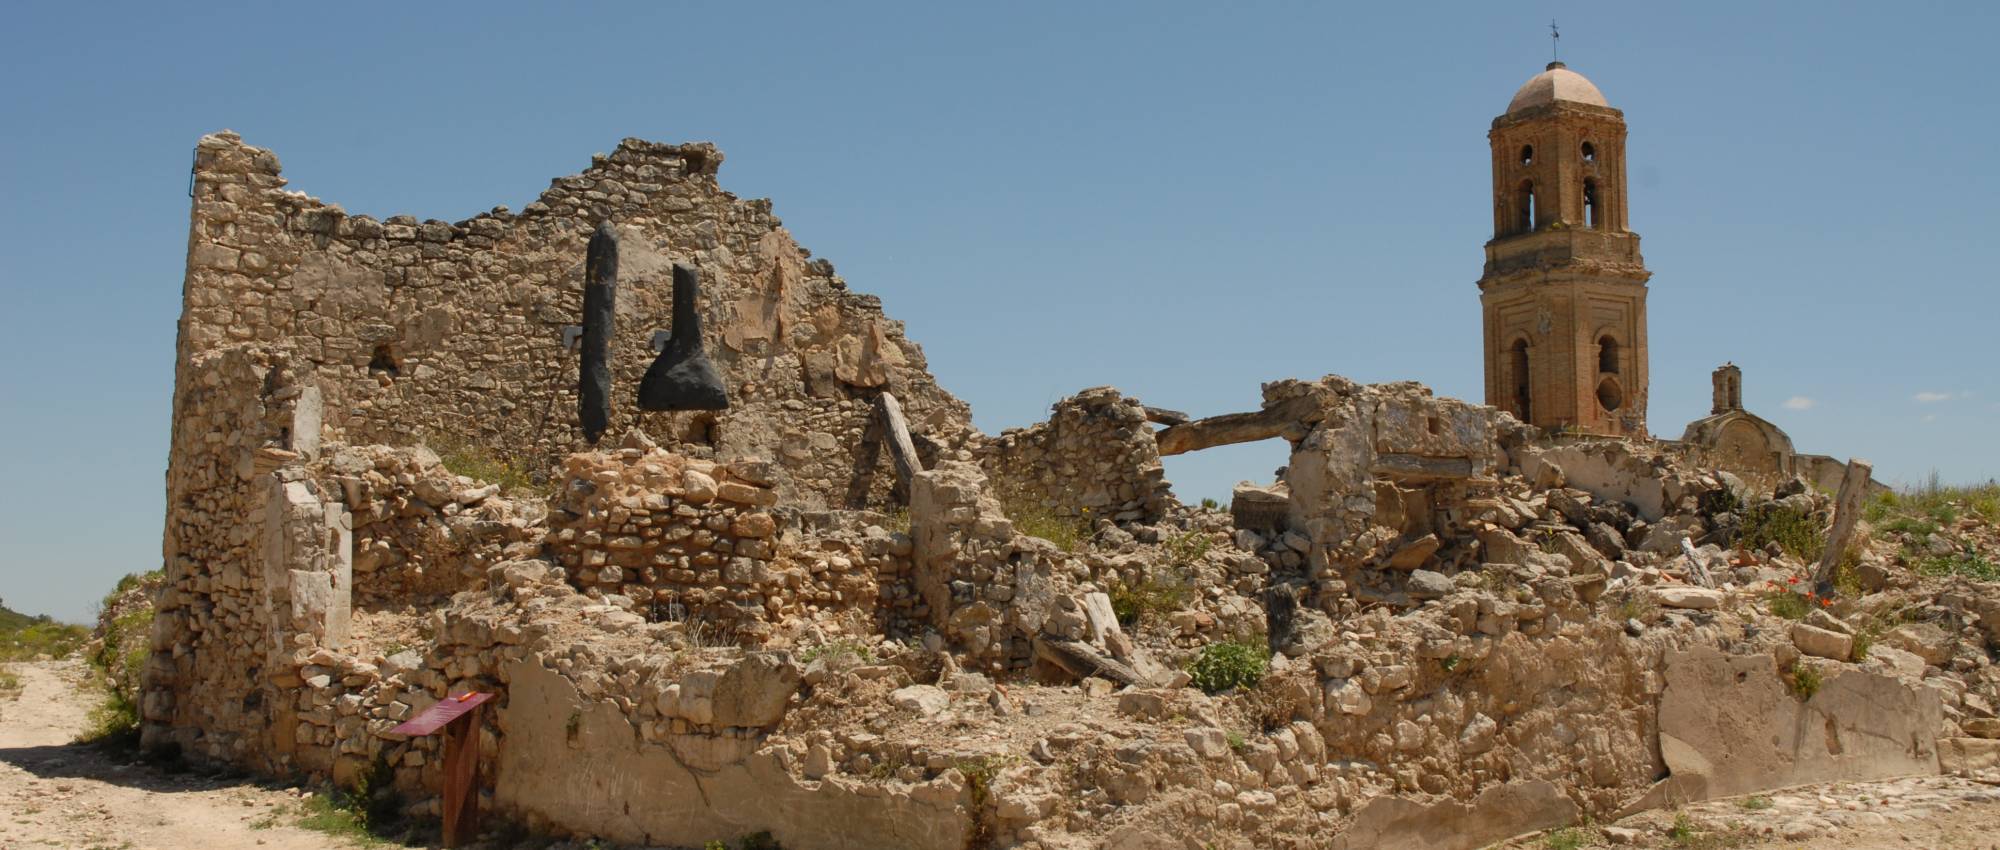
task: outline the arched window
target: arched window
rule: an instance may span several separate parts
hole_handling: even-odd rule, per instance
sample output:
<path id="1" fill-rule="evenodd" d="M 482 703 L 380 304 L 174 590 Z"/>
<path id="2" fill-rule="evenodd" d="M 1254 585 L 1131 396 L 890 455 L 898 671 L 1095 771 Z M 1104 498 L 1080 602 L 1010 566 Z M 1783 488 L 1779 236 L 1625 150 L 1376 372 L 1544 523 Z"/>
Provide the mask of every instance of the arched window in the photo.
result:
<path id="1" fill-rule="evenodd" d="M 1531 406 L 1532 402 L 1530 365 L 1527 339 L 1518 339 L 1511 348 L 1510 363 L 1510 373 L 1513 384 L 1513 412 L 1524 421 L 1531 421 Z"/>
<path id="2" fill-rule="evenodd" d="M 1520 159 L 1522 165 L 1531 165 L 1533 162 L 1534 150 L 1532 145 L 1524 145 L 1521 150 Z"/>
<path id="3" fill-rule="evenodd" d="M 1594 178 L 1587 178 L 1583 185 L 1583 198 L 1586 226 L 1594 229 L 1602 226 L 1602 215 L 1597 192 L 1597 187 Z"/>
<path id="4" fill-rule="evenodd" d="M 1536 209 L 1535 188 L 1533 182 L 1525 179 L 1518 188 L 1516 210 L 1518 223 L 1516 232 L 1525 233 L 1533 232 L 1536 227 Z"/>
<path id="5" fill-rule="evenodd" d="M 1600 337 L 1598 344 L 1599 372 L 1615 374 L 1619 372 L 1620 355 L 1618 342 L 1611 335 L 1607 334 Z"/>
<path id="6" fill-rule="evenodd" d="M 1580 152 L 1584 162 L 1591 163 L 1595 163 L 1595 151 L 1594 146 L 1591 142 L 1586 141 L 1581 144 Z"/>

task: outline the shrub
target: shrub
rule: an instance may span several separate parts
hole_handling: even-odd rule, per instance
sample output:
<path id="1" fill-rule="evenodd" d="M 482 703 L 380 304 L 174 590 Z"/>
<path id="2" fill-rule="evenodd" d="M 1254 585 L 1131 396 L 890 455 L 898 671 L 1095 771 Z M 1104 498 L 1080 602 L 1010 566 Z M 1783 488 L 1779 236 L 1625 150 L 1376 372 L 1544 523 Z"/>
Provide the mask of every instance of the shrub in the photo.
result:
<path id="1" fill-rule="evenodd" d="M 1803 620 L 1811 610 L 1810 600 L 1805 596 L 1782 589 L 1770 591 L 1765 597 L 1767 608 L 1772 615 L 1791 620 Z"/>
<path id="2" fill-rule="evenodd" d="M 1818 691 L 1822 684 L 1821 674 L 1813 667 L 1795 662 L 1785 677 L 1788 685 L 1796 697 L 1802 701 L 1810 700 Z"/>
<path id="3" fill-rule="evenodd" d="M 1768 809 L 1773 807 L 1773 801 L 1767 796 L 1756 795 L 1741 799 L 1738 804 L 1742 809 L 1754 811 Z"/>
<path id="4" fill-rule="evenodd" d="M 1206 532 L 1191 530 L 1176 535 L 1166 540 L 1162 545 L 1171 565 L 1179 567 L 1189 566 L 1205 557 L 1212 547 L 1214 541 Z"/>
<path id="5" fill-rule="evenodd" d="M 1811 562 L 1818 559 L 1824 550 L 1824 529 L 1818 517 L 1810 512 L 1787 508 L 1773 502 L 1752 507 L 1745 512 L 1739 539 L 1746 548 L 1761 549 L 1773 541 L 1785 552 L 1802 561 Z"/>
<path id="6" fill-rule="evenodd" d="M 1162 616 L 1182 608 L 1193 594 L 1192 584 L 1183 572 L 1170 569 L 1147 577 L 1144 581 L 1135 584 L 1120 582 L 1110 585 L 1108 591 L 1114 613 L 1122 626 L 1133 627 L 1143 618 Z"/>
<path id="7" fill-rule="evenodd" d="M 1265 672 L 1268 660 L 1264 647 L 1245 641 L 1227 641 L 1204 646 L 1187 669 L 1194 685 L 1210 695 L 1233 689 L 1253 687 L 1261 680 Z"/>

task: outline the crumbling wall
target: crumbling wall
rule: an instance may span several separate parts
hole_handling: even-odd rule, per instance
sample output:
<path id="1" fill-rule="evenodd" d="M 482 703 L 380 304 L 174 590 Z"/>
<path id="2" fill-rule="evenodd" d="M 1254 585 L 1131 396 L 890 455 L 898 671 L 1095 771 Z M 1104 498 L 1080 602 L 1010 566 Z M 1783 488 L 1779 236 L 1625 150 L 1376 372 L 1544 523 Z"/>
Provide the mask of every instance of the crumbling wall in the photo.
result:
<path id="1" fill-rule="evenodd" d="M 797 557 L 782 551 L 792 512 L 770 510 L 777 500 L 768 463 L 716 463 L 646 448 L 574 454 L 565 463 L 566 480 L 550 540 L 552 556 L 565 568 L 578 588 L 623 596 L 651 620 L 679 620 L 702 624 L 719 641 L 760 646 L 782 621 L 833 609 L 854 611 L 870 624 L 876 620 L 878 562 L 838 557 Z"/>
<path id="2" fill-rule="evenodd" d="M 1010 429 L 980 446 L 976 454 L 996 494 L 1009 504 L 1018 503 L 1065 517 L 1100 517 L 1122 522 L 1158 520 L 1174 500 L 1165 478 L 1157 445 L 1143 405 L 1111 387 L 1095 387 L 1054 404 L 1050 420 L 1023 429 Z"/>
<path id="3" fill-rule="evenodd" d="M 621 237 L 616 336 L 613 341 L 613 434 L 639 428 L 659 442 L 726 460 L 755 457 L 776 460 L 772 485 L 789 499 L 837 507 L 886 503 L 893 475 L 870 435 L 873 395 L 891 389 L 902 401 L 912 429 L 933 453 L 955 451 L 969 431 L 968 410 L 927 374 L 922 353 L 871 297 L 849 291 L 827 262 L 809 260 L 762 201 L 742 201 L 716 185 L 722 154 L 709 144 L 668 145 L 628 140 L 578 175 L 561 178 L 519 214 L 500 208 L 456 224 L 398 216 L 378 221 L 285 189 L 277 157 L 226 132 L 204 137 L 197 148 L 179 359 L 250 341 L 290 347 L 326 391 L 326 422 L 345 443 L 409 446 L 415 439 L 476 445 L 540 471 L 583 444 L 576 426 L 577 357 L 565 347 L 565 328 L 579 322 L 584 245 L 599 220 L 612 221 Z M 640 414 L 633 400 L 656 331 L 668 328 L 672 261 L 698 266 L 705 285 L 701 304 L 711 355 L 729 387 L 732 407 L 720 412 Z"/>
<path id="4" fill-rule="evenodd" d="M 912 584 L 921 600 L 930 625 L 954 644 L 976 668 L 996 672 L 1026 668 L 1034 658 L 1033 638 L 1043 627 L 1058 579 L 1080 570 L 1045 541 L 1018 534 L 988 491 L 986 478 L 975 464 L 949 461 L 914 477 L 911 510 L 913 542 Z"/>
<path id="5" fill-rule="evenodd" d="M 453 473 L 427 447 L 338 446 L 308 471 L 353 513 L 353 605 L 362 610 L 402 609 L 440 601 L 457 592 L 483 585 L 486 569 L 505 559 L 533 554 L 540 547 L 547 510 L 538 498 L 500 499 L 502 487 Z"/>
<path id="6" fill-rule="evenodd" d="M 1307 560 L 1324 593 L 1339 593 L 1365 569 L 1369 586 L 1382 586 L 1396 570 L 1414 579 L 1413 570 L 1453 559 L 1454 552 L 1437 553 L 1439 541 L 1454 539 L 1469 519 L 1461 506 L 1493 483 L 1493 475 L 1508 462 L 1497 436 L 1501 415 L 1489 408 L 1434 396 L 1417 384 L 1358 385 L 1333 375 L 1315 382 L 1283 381 L 1265 386 L 1266 408 L 1303 396 L 1317 397 L 1321 404 L 1301 422 L 1306 434 L 1296 441 L 1285 478 L 1290 490 L 1289 526 L 1309 538 Z"/>
<path id="7" fill-rule="evenodd" d="M 147 745 L 177 745 L 189 753 L 225 760 L 258 756 L 269 749 L 266 679 L 273 658 L 291 649 L 294 633 L 308 642 L 344 634 L 343 610 L 333 592 L 342 582 L 343 511 L 327 509 L 319 492 L 294 471 L 276 474 L 318 447 L 319 390 L 286 352 L 243 345 L 205 353 L 182 362 L 177 369 L 164 542 L 163 584 L 152 632 L 152 653 L 146 668 L 141 710 Z"/>

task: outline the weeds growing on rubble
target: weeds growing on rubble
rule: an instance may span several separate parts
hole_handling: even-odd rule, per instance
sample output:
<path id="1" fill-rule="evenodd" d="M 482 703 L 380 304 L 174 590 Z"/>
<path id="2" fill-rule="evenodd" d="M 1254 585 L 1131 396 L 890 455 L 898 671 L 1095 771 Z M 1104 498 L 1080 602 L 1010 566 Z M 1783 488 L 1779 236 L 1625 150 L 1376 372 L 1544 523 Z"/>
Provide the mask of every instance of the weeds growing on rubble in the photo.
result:
<path id="1" fill-rule="evenodd" d="M 1783 677 L 1795 696 L 1802 701 L 1810 700 L 1822 686 L 1822 677 L 1818 670 L 1811 666 L 1795 662 Z"/>
<path id="2" fill-rule="evenodd" d="M 1761 549 L 1774 541 L 1785 552 L 1802 561 L 1813 562 L 1819 558 L 1825 548 L 1823 523 L 1812 512 L 1786 508 L 1774 502 L 1755 506 L 1745 511 L 1739 539 L 1745 548 Z"/>
<path id="3" fill-rule="evenodd" d="M 1121 581 L 1111 584 L 1107 589 L 1114 614 L 1121 625 L 1131 629 L 1143 619 L 1162 617 L 1184 607 L 1193 594 L 1193 584 L 1180 569 L 1170 568 L 1148 576 L 1142 582 L 1130 583 Z"/>
<path id="4" fill-rule="evenodd" d="M 1960 552 L 1947 555 L 1937 555 L 1924 558 L 1917 563 L 1917 572 L 1929 576 L 1958 576 L 1981 581 L 2000 581 L 2000 565 L 1984 557 L 1971 546 L 1967 544 Z"/>
<path id="5" fill-rule="evenodd" d="M 1005 488 L 998 496 L 1004 513 L 1020 533 L 1046 540 L 1064 551 L 1075 551 L 1093 535 L 1095 516 L 1089 507 L 1082 508 L 1080 516 L 1065 516 L 1023 491 Z"/>
<path id="6" fill-rule="evenodd" d="M 1188 670 L 1194 685 L 1210 695 L 1233 689 L 1254 687 L 1263 677 L 1268 662 L 1267 653 L 1263 647 L 1250 642 L 1233 640 L 1210 644 L 1204 647 L 1190 664 Z"/>
<path id="7" fill-rule="evenodd" d="M 429 441 L 437 452 L 442 465 L 451 473 L 498 485 L 504 493 L 526 492 L 545 497 L 552 495 L 555 489 L 551 483 L 535 482 L 531 463 L 524 458 L 502 454 L 480 445 L 454 437 L 436 436 Z"/>

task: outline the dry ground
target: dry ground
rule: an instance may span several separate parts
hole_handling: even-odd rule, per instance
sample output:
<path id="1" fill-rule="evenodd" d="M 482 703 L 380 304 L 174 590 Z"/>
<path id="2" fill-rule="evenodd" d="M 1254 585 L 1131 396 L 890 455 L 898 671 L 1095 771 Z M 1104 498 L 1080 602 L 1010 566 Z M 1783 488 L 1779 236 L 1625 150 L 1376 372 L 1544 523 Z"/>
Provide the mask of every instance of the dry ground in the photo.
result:
<path id="1" fill-rule="evenodd" d="M 190 773 L 170 773 L 137 762 L 132 755 L 73 743 L 99 693 L 80 660 L 7 664 L 23 684 L 20 693 L 0 698 L 0 849 L 61 848 L 65 850 L 320 850 L 349 846 L 325 834 L 278 824 L 298 803 L 295 791 L 263 786 L 237 778 L 219 778 Z"/>

